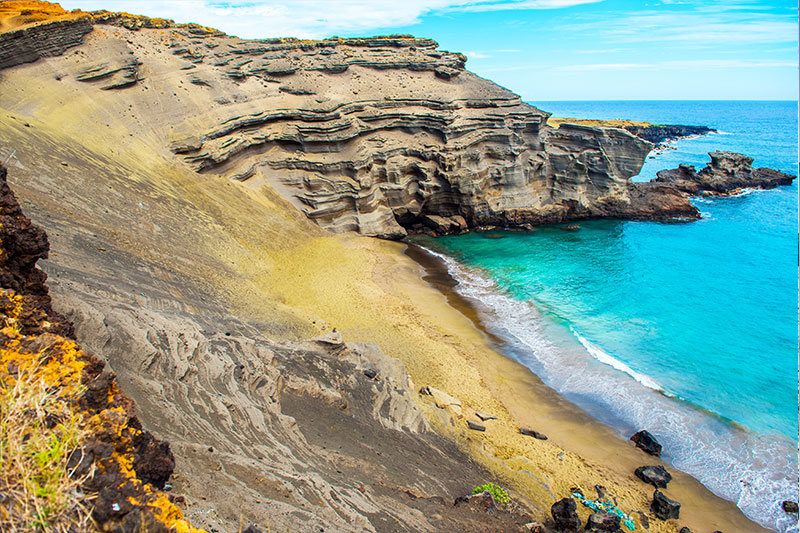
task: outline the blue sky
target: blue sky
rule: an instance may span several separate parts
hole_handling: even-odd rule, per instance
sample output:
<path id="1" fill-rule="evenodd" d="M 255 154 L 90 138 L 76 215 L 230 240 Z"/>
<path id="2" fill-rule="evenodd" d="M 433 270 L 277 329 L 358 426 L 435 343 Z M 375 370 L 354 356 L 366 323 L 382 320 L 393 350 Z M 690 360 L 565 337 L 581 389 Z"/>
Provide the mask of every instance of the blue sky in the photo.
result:
<path id="1" fill-rule="evenodd" d="M 734 0 L 665 0 L 655 1 L 599 0 L 269 0 L 254 1 L 184 0 L 62 0 L 63 8 L 108 9 L 171 18 L 179 22 L 195 22 L 219 28 L 225 32 L 247 38 L 290 36 L 314 38 L 402 33 L 437 39 L 443 49 L 465 52 L 469 58 L 466 68 L 513 90 L 529 101 L 564 100 L 714 99 L 798 99 L 798 14 L 796 2 L 784 1 Z"/>

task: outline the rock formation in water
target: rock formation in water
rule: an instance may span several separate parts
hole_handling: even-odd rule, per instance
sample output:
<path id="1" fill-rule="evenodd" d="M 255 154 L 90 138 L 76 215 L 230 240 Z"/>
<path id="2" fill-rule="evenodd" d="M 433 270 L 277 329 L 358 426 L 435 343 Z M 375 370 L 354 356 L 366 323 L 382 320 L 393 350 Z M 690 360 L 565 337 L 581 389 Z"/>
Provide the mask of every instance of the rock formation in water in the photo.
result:
<path id="1" fill-rule="evenodd" d="M 718 132 L 715 129 L 704 126 L 672 125 L 660 125 L 651 124 L 647 125 L 627 125 L 622 127 L 627 131 L 658 146 L 662 146 L 670 141 L 690 137 L 704 135 Z"/>
<path id="2" fill-rule="evenodd" d="M 796 176 L 766 168 L 752 169 L 753 158 L 742 154 L 731 152 L 709 152 L 711 160 L 706 167 L 697 172 L 693 166 L 682 164 L 676 169 L 658 171 L 655 182 L 672 187 L 681 192 L 690 195 L 726 195 L 736 193 L 745 188 L 771 189 L 780 186 L 791 185 Z"/>

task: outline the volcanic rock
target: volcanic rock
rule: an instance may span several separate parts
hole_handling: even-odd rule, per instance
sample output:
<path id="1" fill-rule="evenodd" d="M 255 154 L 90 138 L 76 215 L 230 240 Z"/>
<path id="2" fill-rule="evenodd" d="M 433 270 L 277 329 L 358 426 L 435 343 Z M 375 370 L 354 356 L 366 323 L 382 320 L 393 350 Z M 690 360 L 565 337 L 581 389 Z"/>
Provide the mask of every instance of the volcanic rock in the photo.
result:
<path id="1" fill-rule="evenodd" d="M 681 504 L 667 497 L 661 491 L 655 490 L 653 498 L 650 508 L 651 512 L 658 518 L 662 520 L 675 519 L 679 518 Z"/>
<path id="2" fill-rule="evenodd" d="M 661 456 L 662 447 L 655 438 L 647 430 L 642 430 L 631 436 L 630 440 L 634 442 L 636 446 L 651 455 L 657 456 Z"/>
<path id="3" fill-rule="evenodd" d="M 704 168 L 696 173 L 694 166 L 682 164 L 676 169 L 659 171 L 655 182 L 673 187 L 683 193 L 691 195 L 705 194 L 724 195 L 734 193 L 744 188 L 755 188 L 768 189 L 790 184 L 797 177 L 767 168 L 752 169 L 753 158 L 742 154 L 731 152 L 710 152 L 711 162 Z"/>
<path id="4" fill-rule="evenodd" d="M 621 521 L 619 516 L 606 513 L 592 513 L 589 517 L 585 529 L 588 531 L 605 531 L 614 532 L 619 530 Z"/>
<path id="5" fill-rule="evenodd" d="M 666 488 L 668 483 L 672 480 L 672 476 L 663 466 L 657 465 L 655 466 L 644 466 L 638 467 L 635 471 L 635 475 L 640 479 L 646 483 L 650 483 L 657 488 Z"/>
<path id="6" fill-rule="evenodd" d="M 576 505 L 574 500 L 570 498 L 564 498 L 551 506 L 551 514 L 555 523 L 555 529 L 560 530 L 576 531 L 580 526 L 581 522 L 576 510 Z"/>
<path id="7" fill-rule="evenodd" d="M 495 511 L 498 507 L 493 495 L 488 490 L 480 493 L 467 496 L 463 496 L 456 499 L 454 503 L 456 507 L 464 505 L 478 511 L 485 512 Z"/>
<path id="8" fill-rule="evenodd" d="M 797 514 L 798 512 L 798 503 L 794 501 L 786 500 L 782 502 L 782 509 L 787 513 L 793 513 Z"/>

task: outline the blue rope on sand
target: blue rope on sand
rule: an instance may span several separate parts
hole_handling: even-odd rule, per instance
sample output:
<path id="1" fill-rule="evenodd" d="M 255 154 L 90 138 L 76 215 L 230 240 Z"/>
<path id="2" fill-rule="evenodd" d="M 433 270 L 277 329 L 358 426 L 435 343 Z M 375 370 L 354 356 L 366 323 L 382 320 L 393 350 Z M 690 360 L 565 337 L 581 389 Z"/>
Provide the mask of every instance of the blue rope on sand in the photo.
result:
<path id="1" fill-rule="evenodd" d="M 620 517 L 626 527 L 631 531 L 635 531 L 635 525 L 633 519 L 624 513 L 612 504 L 610 500 L 607 500 L 603 502 L 586 499 L 584 496 L 577 492 L 574 492 L 571 496 L 580 500 L 583 505 L 593 510 L 612 514 Z"/>

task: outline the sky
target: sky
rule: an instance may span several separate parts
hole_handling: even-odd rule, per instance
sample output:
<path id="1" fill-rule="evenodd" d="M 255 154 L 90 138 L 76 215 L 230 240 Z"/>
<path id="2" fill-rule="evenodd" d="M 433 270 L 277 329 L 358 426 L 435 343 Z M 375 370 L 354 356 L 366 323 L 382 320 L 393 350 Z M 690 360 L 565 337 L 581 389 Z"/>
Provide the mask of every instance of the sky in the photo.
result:
<path id="1" fill-rule="evenodd" d="M 436 39 L 444 50 L 464 52 L 468 57 L 467 68 L 520 94 L 526 101 L 579 100 L 796 100 L 798 95 L 798 12 L 796 2 L 772 0 L 658 0 L 646 1 L 620 0 L 254 0 L 244 1 L 188 0 L 62 0 L 61 5 L 67 9 L 123 11 L 206 25 L 243 38 L 292 37 L 313 38 L 384 35 L 401 33 Z"/>

